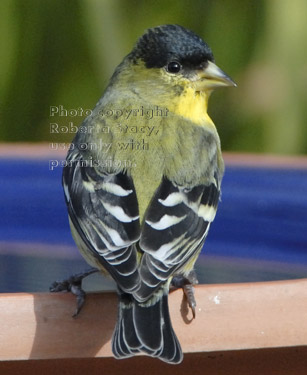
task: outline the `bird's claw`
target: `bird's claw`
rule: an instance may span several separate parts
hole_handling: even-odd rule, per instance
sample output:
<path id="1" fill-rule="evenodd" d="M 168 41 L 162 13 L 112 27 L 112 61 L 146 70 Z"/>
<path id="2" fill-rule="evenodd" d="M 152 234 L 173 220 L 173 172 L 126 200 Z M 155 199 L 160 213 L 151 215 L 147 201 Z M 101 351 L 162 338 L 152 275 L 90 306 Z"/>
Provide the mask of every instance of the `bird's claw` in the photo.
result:
<path id="1" fill-rule="evenodd" d="M 188 284 L 183 286 L 183 290 L 185 295 L 187 299 L 188 304 L 191 309 L 193 317 L 194 320 L 196 316 L 196 302 L 194 292 L 194 288 L 192 284 Z"/>
<path id="2" fill-rule="evenodd" d="M 79 285 L 76 284 L 71 286 L 71 292 L 76 296 L 77 302 L 77 306 L 75 312 L 72 316 L 75 318 L 80 312 L 84 305 L 85 301 L 86 294 L 84 290 L 82 289 L 81 284 Z"/>
<path id="3" fill-rule="evenodd" d="M 198 284 L 196 273 L 192 270 L 189 275 L 187 277 L 182 275 L 177 275 L 173 277 L 172 282 L 172 286 L 176 288 L 182 288 L 187 300 L 188 304 L 191 309 L 193 317 L 194 320 L 196 316 L 196 302 L 194 292 L 194 285 Z"/>
<path id="4" fill-rule="evenodd" d="M 55 281 L 49 288 L 50 292 L 70 292 L 76 296 L 77 302 L 77 306 L 73 317 L 76 317 L 80 312 L 84 305 L 85 301 L 86 294 L 82 287 L 82 283 L 83 279 L 92 274 L 99 271 L 96 268 L 92 268 L 87 271 L 70 276 L 69 278 L 62 281 Z"/>

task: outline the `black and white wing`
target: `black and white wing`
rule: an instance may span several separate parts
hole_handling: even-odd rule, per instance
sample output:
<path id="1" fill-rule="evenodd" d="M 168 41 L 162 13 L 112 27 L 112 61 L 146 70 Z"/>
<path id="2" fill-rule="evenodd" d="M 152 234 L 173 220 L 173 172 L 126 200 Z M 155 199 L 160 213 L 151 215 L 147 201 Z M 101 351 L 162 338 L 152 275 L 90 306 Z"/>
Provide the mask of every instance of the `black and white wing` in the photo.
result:
<path id="1" fill-rule="evenodd" d="M 181 270 L 190 262 L 194 262 L 204 242 L 211 223 L 214 219 L 220 194 L 219 185 L 217 180 L 207 185 L 197 185 L 190 189 L 178 186 L 174 184 L 165 177 L 159 187 L 146 214 L 145 221 L 140 240 L 140 247 L 144 252 L 140 266 L 141 288 L 134 293 L 136 299 L 140 301 L 145 301 L 161 284 L 166 282 L 177 270 Z"/>
<path id="2" fill-rule="evenodd" d="M 135 244 L 140 238 L 140 228 L 137 199 L 132 179 L 123 172 L 110 174 L 100 172 L 98 168 L 90 165 L 80 152 L 74 151 L 68 155 L 67 164 L 63 171 L 63 186 L 70 219 L 74 229 L 77 233 L 77 245 L 81 248 L 86 246 L 91 255 L 102 267 L 108 271 L 124 292 L 132 292 L 139 287 L 140 282 Z"/>

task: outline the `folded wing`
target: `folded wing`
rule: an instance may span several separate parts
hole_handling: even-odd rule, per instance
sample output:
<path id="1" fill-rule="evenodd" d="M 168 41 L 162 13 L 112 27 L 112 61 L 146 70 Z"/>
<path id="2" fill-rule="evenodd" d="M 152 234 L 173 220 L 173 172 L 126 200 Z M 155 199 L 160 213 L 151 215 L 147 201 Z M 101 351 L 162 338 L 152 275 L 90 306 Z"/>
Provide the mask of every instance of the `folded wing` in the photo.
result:
<path id="1" fill-rule="evenodd" d="M 145 221 L 140 240 L 140 247 L 144 252 L 140 266 L 141 287 L 134 294 L 135 298 L 140 301 L 144 301 L 148 299 L 161 284 L 166 282 L 176 271 L 184 267 L 201 249 L 209 229 L 211 223 L 214 219 L 218 203 L 220 193 L 217 180 L 216 179 L 207 185 L 198 185 L 188 189 L 184 187 L 177 186 L 166 178 L 164 178 L 161 183 L 146 214 Z"/>
<path id="2" fill-rule="evenodd" d="M 90 252 L 92 257 L 108 271 L 124 292 L 132 292 L 139 288 L 140 282 L 135 244 L 140 239 L 140 229 L 137 199 L 132 179 L 125 172 L 113 173 L 103 173 L 86 159 L 80 152 L 74 151 L 67 157 L 67 165 L 63 171 L 63 182 L 65 197 L 70 219 L 79 237 Z"/>

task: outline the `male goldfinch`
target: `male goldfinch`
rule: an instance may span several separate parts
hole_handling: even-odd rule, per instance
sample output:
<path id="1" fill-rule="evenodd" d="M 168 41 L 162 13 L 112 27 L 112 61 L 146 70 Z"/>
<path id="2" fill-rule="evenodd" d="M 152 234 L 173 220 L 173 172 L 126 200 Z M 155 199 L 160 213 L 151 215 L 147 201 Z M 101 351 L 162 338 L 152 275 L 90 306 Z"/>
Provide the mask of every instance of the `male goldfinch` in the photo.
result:
<path id="1" fill-rule="evenodd" d="M 90 265 L 102 272 L 110 274 L 117 284 L 119 298 L 118 319 L 112 341 L 112 349 L 116 358 L 123 358 L 142 352 L 170 363 L 180 363 L 183 357 L 180 345 L 172 327 L 168 307 L 168 295 L 172 279 L 176 286 L 186 287 L 193 282 L 193 269 L 215 215 L 218 204 L 224 167 L 218 133 L 207 112 L 208 99 L 213 89 L 225 86 L 235 86 L 234 82 L 214 64 L 214 59 L 210 48 L 202 39 L 192 32 L 178 25 L 165 25 L 150 29 L 140 38 L 133 49 L 116 69 L 107 88 L 90 116 L 85 119 L 76 136 L 67 157 L 63 173 L 63 183 L 72 235 L 81 253 Z M 196 309 L 190 289 L 189 297 L 191 308 Z"/>

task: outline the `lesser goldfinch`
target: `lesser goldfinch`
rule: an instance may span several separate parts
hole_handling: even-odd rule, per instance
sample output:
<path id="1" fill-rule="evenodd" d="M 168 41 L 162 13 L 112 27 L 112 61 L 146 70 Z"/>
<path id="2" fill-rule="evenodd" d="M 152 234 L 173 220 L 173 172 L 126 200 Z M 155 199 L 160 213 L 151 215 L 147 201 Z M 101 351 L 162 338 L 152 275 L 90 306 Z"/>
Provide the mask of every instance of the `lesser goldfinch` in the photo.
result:
<path id="1" fill-rule="evenodd" d="M 177 25 L 164 25 L 147 30 L 140 38 L 133 49 L 116 69 L 103 95 L 90 115 L 84 121 L 72 143 L 63 172 L 63 183 L 72 235 L 81 253 L 88 263 L 102 272 L 111 275 L 117 284 L 119 299 L 118 318 L 112 341 L 112 349 L 116 358 L 128 357 L 141 352 L 170 363 L 180 363 L 183 357 L 180 345 L 172 327 L 168 307 L 168 294 L 172 279 L 177 287 L 192 284 L 194 264 L 202 248 L 210 226 L 216 214 L 224 168 L 218 133 L 207 112 L 208 99 L 213 89 L 224 86 L 235 86 L 234 82 L 216 65 L 210 48 L 201 38 L 191 31 Z M 192 309 L 196 309 L 190 289 L 189 298 Z"/>

